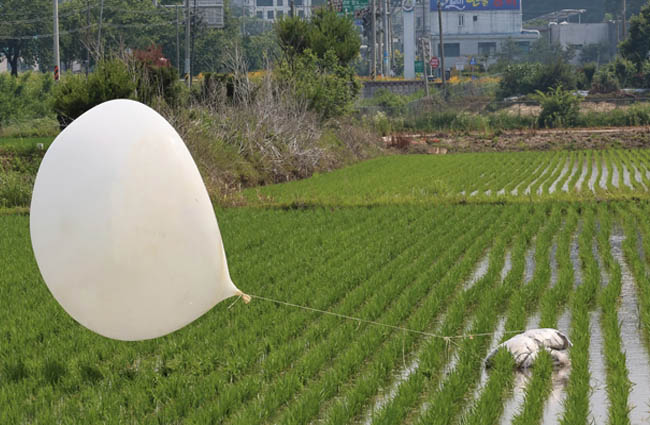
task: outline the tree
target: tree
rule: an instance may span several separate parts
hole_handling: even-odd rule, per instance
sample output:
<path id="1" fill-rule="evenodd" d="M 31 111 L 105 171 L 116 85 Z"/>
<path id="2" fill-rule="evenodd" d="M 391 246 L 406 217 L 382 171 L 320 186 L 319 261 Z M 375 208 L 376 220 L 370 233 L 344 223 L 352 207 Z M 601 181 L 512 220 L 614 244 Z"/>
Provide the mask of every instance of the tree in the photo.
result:
<path id="1" fill-rule="evenodd" d="M 641 71 L 644 62 L 648 59 L 648 55 L 650 51 L 650 3 L 643 7 L 638 15 L 632 17 L 627 38 L 620 45 L 620 52 L 623 57 L 633 62 L 636 66 L 638 71 Z"/>
<path id="2" fill-rule="evenodd" d="M 298 17 L 291 17 L 280 19 L 275 25 L 275 30 L 280 47 L 289 63 L 292 64 L 296 57 L 301 55 L 308 49 L 320 59 L 324 59 L 330 50 L 334 52 L 339 64 L 346 67 L 358 56 L 360 47 L 361 41 L 352 21 L 344 17 L 340 17 L 333 11 L 326 9 L 318 9 L 313 15 L 309 22 Z"/>
<path id="3" fill-rule="evenodd" d="M 39 38 L 32 38 L 38 34 L 47 34 L 52 32 L 52 3 L 47 0 L 33 0 L 29 1 L 19 0 L 3 0 L 0 4 L 0 42 L 0 55 L 5 57 L 11 69 L 11 74 L 17 77 L 19 61 L 31 65 L 38 63 L 39 58 L 46 55 L 44 47 L 46 42 L 51 42 L 51 38 L 47 37 Z"/>

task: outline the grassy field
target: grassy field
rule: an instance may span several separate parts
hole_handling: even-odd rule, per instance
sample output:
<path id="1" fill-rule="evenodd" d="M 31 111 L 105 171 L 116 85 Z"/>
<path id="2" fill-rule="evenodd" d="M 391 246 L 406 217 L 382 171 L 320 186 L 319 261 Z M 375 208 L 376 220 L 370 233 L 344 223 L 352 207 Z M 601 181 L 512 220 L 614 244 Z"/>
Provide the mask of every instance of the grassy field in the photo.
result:
<path id="1" fill-rule="evenodd" d="M 32 255 L 27 214 L 0 214 L 0 423 L 289 424 L 430 424 L 643 423 L 649 414 L 650 376 L 647 350 L 650 342 L 650 206 L 647 195 L 650 184 L 650 150 L 607 150 L 385 157 L 303 181 L 251 190 L 244 194 L 253 206 L 216 210 L 234 281 L 244 292 L 427 333 L 422 334 L 361 323 L 255 299 L 249 304 L 224 302 L 181 331 L 153 341 L 126 343 L 101 338 L 75 323 L 52 298 L 42 280 Z M 544 355 L 528 377 L 513 370 L 511 357 L 501 354 L 488 374 L 482 362 L 490 349 L 514 333 L 531 326 L 558 327 L 573 339 L 571 373 L 561 377 Z"/>

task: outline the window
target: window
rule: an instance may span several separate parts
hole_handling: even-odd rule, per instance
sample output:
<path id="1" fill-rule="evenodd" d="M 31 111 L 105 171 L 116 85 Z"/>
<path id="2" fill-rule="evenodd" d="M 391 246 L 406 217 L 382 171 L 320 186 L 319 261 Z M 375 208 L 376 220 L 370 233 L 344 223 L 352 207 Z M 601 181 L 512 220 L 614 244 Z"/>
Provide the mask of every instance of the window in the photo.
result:
<path id="1" fill-rule="evenodd" d="M 260 7 L 263 6 L 273 6 L 273 0 L 256 0 L 256 6 Z"/>
<path id="2" fill-rule="evenodd" d="M 256 13 L 256 17 L 260 19 L 263 19 L 264 18 L 263 11 L 257 11 Z"/>
<path id="3" fill-rule="evenodd" d="M 277 0 L 276 5 L 279 6 L 283 6 L 283 0 Z"/>
<path id="4" fill-rule="evenodd" d="M 445 57 L 457 57 L 461 56 L 460 51 L 460 43 L 444 43 L 444 53 Z M 439 44 L 438 47 L 438 56 L 442 56 L 440 54 Z"/>
<path id="5" fill-rule="evenodd" d="M 284 13 L 282 10 L 278 10 L 277 12 L 276 10 L 276 17 L 279 18 L 283 17 Z"/>
<path id="6" fill-rule="evenodd" d="M 478 21 L 478 17 L 479 16 L 475 15 L 473 17 L 473 22 L 477 22 Z"/>
<path id="7" fill-rule="evenodd" d="M 267 19 L 269 20 L 273 20 L 274 18 L 274 12 L 273 10 L 269 10 L 267 13 Z"/>
<path id="8" fill-rule="evenodd" d="M 300 18 L 304 18 L 305 17 L 305 13 L 304 10 L 299 10 L 298 15 Z"/>
<path id="9" fill-rule="evenodd" d="M 496 42 L 479 42 L 478 45 L 478 52 L 479 56 L 492 56 L 496 54 L 497 47 Z"/>
<path id="10" fill-rule="evenodd" d="M 460 14 L 462 15 L 458 15 L 458 25 L 460 26 L 464 26 L 464 15 Z M 444 32 L 443 33 L 444 35 Z"/>
<path id="11" fill-rule="evenodd" d="M 294 0 L 294 6 L 303 6 L 303 0 Z"/>

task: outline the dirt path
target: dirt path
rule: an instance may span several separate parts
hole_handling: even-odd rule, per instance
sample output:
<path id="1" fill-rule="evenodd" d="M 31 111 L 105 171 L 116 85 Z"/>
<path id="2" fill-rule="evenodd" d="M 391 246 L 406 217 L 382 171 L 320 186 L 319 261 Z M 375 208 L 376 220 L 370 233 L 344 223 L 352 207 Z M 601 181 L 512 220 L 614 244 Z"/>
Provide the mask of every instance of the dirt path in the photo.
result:
<path id="1" fill-rule="evenodd" d="M 650 127 L 638 127 L 602 128 L 554 129 L 534 130 L 515 130 L 492 134 L 480 133 L 441 133 L 401 134 L 393 137 L 409 140 L 408 151 L 416 153 L 442 154 L 460 152 L 491 152 L 537 150 L 580 149 L 602 149 L 610 147 L 641 148 L 650 148 Z M 385 141 L 390 145 L 391 138 L 387 137 Z"/>

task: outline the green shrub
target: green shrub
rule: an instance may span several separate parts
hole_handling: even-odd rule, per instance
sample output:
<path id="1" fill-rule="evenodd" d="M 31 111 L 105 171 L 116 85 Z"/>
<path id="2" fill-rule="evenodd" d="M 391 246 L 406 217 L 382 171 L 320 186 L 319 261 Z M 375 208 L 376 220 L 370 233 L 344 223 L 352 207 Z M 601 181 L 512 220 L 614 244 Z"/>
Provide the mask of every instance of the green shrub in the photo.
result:
<path id="1" fill-rule="evenodd" d="M 9 207 L 28 206 L 31 199 L 31 192 L 34 178 L 26 174 L 10 170 L 6 171 L 0 170 L 0 207 Z"/>
<path id="2" fill-rule="evenodd" d="M 281 81 L 292 89 L 294 96 L 305 101 L 310 109 L 314 111 L 324 120 L 346 114 L 351 110 L 352 104 L 360 89 L 360 85 L 355 78 L 352 68 L 340 64 L 336 55 L 333 51 L 329 51 L 322 60 L 308 49 L 300 56 L 296 57 L 293 67 L 286 63 L 281 64 L 276 70 L 277 75 Z"/>
<path id="3" fill-rule="evenodd" d="M 31 120 L 55 116 L 54 115 L 51 108 L 52 104 L 52 92 L 54 85 L 52 77 L 48 74 L 44 74 L 36 72 L 28 71 L 14 77 L 7 73 L 0 74 L 0 127 L 4 127 L 18 123 L 27 122 Z"/>
<path id="4" fill-rule="evenodd" d="M 545 128 L 568 127 L 574 126 L 577 121 L 579 112 L 579 105 L 582 99 L 565 90 L 560 85 L 553 90 L 544 93 L 538 90 L 534 98 L 540 103 L 542 110 L 537 120 L 539 127 Z"/>
<path id="5" fill-rule="evenodd" d="M 519 95 L 526 95 L 534 92 L 538 90 L 544 92 L 560 86 L 570 89 L 576 89 L 577 81 L 576 73 L 573 67 L 560 59 L 552 63 L 544 65 L 537 63 L 525 63 L 508 65 L 504 71 L 497 92 L 498 98 L 504 98 Z"/>
<path id="6" fill-rule="evenodd" d="M 620 90 L 620 87 L 618 79 L 613 71 L 607 67 L 604 67 L 595 74 L 592 83 L 590 93 L 599 93 L 603 94 L 616 92 Z"/>
<path id="7" fill-rule="evenodd" d="M 375 94 L 372 99 L 373 104 L 382 108 L 386 110 L 386 112 L 392 115 L 401 114 L 405 113 L 405 108 L 408 102 L 407 97 L 392 93 L 391 91 L 384 89 L 379 89 Z"/>
<path id="8" fill-rule="evenodd" d="M 136 85 L 125 63 L 116 59 L 100 62 L 93 73 L 89 74 L 87 80 L 84 76 L 68 74 L 63 77 L 60 83 L 56 85 L 54 92 L 54 109 L 62 129 L 86 111 L 99 104 L 112 99 L 129 98 L 134 98 Z"/>

